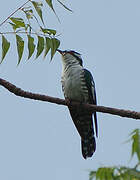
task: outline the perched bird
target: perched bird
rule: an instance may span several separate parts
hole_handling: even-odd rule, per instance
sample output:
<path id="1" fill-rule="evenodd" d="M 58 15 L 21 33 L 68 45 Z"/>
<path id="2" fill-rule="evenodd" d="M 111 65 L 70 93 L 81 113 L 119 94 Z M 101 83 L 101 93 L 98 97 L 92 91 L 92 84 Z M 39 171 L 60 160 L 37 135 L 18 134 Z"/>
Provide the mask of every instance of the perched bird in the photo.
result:
<path id="1" fill-rule="evenodd" d="M 87 70 L 83 68 L 83 64 L 82 59 L 80 54 L 72 50 L 68 51 L 69 50 L 62 51 L 58 49 L 57 50 L 62 56 L 62 78 L 61 76 L 62 87 L 64 94 L 65 99 L 71 101 L 77 101 L 82 103 L 97 104 L 96 99 L 95 84 L 92 76 L 90 72 Z M 96 112 L 92 113 L 88 111 L 84 108 L 77 106 L 79 107 L 72 107 L 68 106 L 73 121 L 79 133 L 81 138 L 81 142 L 82 154 L 85 159 L 92 156 L 96 149 L 96 145 L 94 131 L 93 123 L 92 118 L 92 114 L 94 114 L 94 123 L 96 134 L 98 137 L 97 120 Z"/>

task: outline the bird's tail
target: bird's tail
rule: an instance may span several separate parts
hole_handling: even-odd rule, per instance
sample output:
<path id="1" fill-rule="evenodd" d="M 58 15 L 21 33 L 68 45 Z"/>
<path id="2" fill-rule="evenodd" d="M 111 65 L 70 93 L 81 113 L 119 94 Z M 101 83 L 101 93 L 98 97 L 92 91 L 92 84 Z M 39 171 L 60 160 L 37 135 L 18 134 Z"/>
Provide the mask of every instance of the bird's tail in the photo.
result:
<path id="1" fill-rule="evenodd" d="M 81 139 L 81 144 L 82 154 L 85 159 L 92 156 L 96 149 L 96 144 L 95 139 L 93 133 L 94 132 L 88 133 L 90 135 L 88 136 L 83 139 Z"/>
<path id="2" fill-rule="evenodd" d="M 94 134 L 94 129 L 92 119 L 92 114 L 85 110 L 86 109 L 80 108 L 82 109 L 76 108 L 78 109 L 74 108 L 76 109 L 69 108 L 70 112 L 71 115 L 74 123 L 81 137 L 81 142 L 82 154 L 85 159 L 92 156 L 96 149 L 96 144 Z"/>

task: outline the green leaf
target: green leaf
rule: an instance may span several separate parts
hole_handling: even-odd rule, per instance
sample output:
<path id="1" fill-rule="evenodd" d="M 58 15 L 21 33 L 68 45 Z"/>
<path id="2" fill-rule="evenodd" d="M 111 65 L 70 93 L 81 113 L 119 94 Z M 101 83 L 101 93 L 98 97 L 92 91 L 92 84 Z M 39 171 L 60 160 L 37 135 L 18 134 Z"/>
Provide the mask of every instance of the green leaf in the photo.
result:
<path id="1" fill-rule="evenodd" d="M 38 58 L 43 51 L 44 47 L 44 38 L 40 36 L 38 36 L 38 40 L 37 49 L 37 53 L 36 58 Z"/>
<path id="2" fill-rule="evenodd" d="M 93 179 L 95 177 L 95 172 L 96 174 L 96 179 L 104 180 L 108 179 L 106 180 L 114 180 L 115 179 L 115 175 L 114 174 L 115 168 L 113 167 L 100 167 L 102 168 L 98 168 L 98 169 L 96 172 L 95 170 L 93 175 L 91 174 L 92 175 L 91 178 Z"/>
<path id="3" fill-rule="evenodd" d="M 26 33 L 28 31 L 30 35 L 32 28 L 30 24 L 26 24 L 25 29 Z"/>
<path id="4" fill-rule="evenodd" d="M 24 40 L 18 35 L 16 35 L 16 40 L 18 55 L 18 66 L 20 62 L 23 54 L 24 46 Z"/>
<path id="5" fill-rule="evenodd" d="M 71 12 L 74 12 L 70 9 L 60 1 L 58 0 L 57 0 L 65 9 Z"/>
<path id="6" fill-rule="evenodd" d="M 51 61 L 56 51 L 60 44 L 60 41 L 58 39 L 54 38 L 52 38 L 51 41 Z"/>
<path id="7" fill-rule="evenodd" d="M 52 0 L 46 0 L 47 3 L 52 10 L 54 10 L 52 3 Z"/>
<path id="8" fill-rule="evenodd" d="M 26 15 L 27 19 L 32 19 L 33 17 L 33 10 L 31 9 L 27 10 L 24 10 L 24 12 Z"/>
<path id="9" fill-rule="evenodd" d="M 59 18 L 56 13 L 53 7 L 52 0 L 45 0 L 46 2 L 52 10 L 56 16 L 59 22 L 60 22 Z"/>
<path id="10" fill-rule="evenodd" d="M 47 37 L 44 39 L 46 40 L 45 45 L 45 49 L 44 58 L 45 58 L 51 47 L 51 39 Z"/>
<path id="11" fill-rule="evenodd" d="M 28 59 L 31 57 L 35 50 L 34 38 L 29 35 L 27 36 L 28 38 L 28 50 L 29 52 Z"/>
<path id="12" fill-rule="evenodd" d="M 136 154 L 139 161 L 140 163 L 140 129 L 135 129 L 131 134 L 132 145 L 132 149 L 131 156 L 133 157 L 134 154 Z"/>
<path id="13" fill-rule="evenodd" d="M 46 29 L 41 27 L 42 32 L 50 35 L 55 35 L 56 34 L 56 30 L 50 29 Z"/>
<path id="14" fill-rule="evenodd" d="M 2 54 L 1 63 L 2 63 L 10 47 L 10 42 L 8 42 L 8 41 L 2 34 Z"/>
<path id="15" fill-rule="evenodd" d="M 131 179 L 135 180 L 139 180 L 140 178 L 140 171 L 136 170 L 135 168 L 131 168 L 125 167 L 121 166 L 123 167 L 117 168 L 118 172 L 116 175 L 116 177 L 120 177 L 117 179 L 127 180 L 131 180 Z"/>
<path id="16" fill-rule="evenodd" d="M 21 27 L 25 27 L 25 24 L 23 19 L 21 18 L 17 18 L 11 17 L 10 19 L 16 26 L 16 27 L 20 28 Z"/>
<path id="17" fill-rule="evenodd" d="M 41 6 L 42 8 L 43 4 L 39 2 L 31 1 L 33 5 L 39 16 L 42 21 L 43 25 L 44 23 L 42 13 Z"/>
<path id="18" fill-rule="evenodd" d="M 9 23 L 12 27 L 14 31 L 18 28 L 21 28 L 19 26 L 10 22 Z"/>
<path id="19" fill-rule="evenodd" d="M 89 174 L 89 180 L 91 180 L 96 177 L 96 171 L 91 171 Z"/>
<path id="20" fill-rule="evenodd" d="M 104 180 L 105 178 L 104 172 L 105 172 L 104 168 L 99 168 L 96 173 L 96 179 Z"/>
<path id="21" fill-rule="evenodd" d="M 122 166 L 118 167 L 120 166 L 116 166 L 114 167 L 101 167 L 96 170 L 98 171 L 91 171 L 89 175 L 89 180 L 91 180 L 95 178 L 95 176 L 97 180 L 139 180 L 140 178 L 140 171 L 134 168 L 131 168 Z"/>

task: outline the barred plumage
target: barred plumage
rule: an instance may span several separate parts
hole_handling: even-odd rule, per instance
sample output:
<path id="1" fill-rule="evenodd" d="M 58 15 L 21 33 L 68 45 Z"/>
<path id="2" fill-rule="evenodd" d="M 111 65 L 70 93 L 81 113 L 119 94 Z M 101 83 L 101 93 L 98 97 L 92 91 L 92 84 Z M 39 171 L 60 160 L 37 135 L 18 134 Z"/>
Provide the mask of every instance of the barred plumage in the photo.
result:
<path id="1" fill-rule="evenodd" d="M 84 103 L 96 104 L 95 84 L 92 77 L 91 73 L 87 70 L 83 68 L 82 64 L 82 60 L 80 54 L 73 51 L 64 51 L 58 50 L 62 55 L 62 62 L 63 66 L 62 77 L 62 90 L 63 88 L 65 98 L 71 100 L 78 101 Z M 94 135 L 94 131 L 92 117 L 92 113 L 88 112 L 86 109 L 79 107 L 69 107 L 69 110 L 73 121 L 81 137 L 81 140 L 82 154 L 85 159 L 92 156 L 96 149 L 96 144 Z M 96 111 L 94 114 L 94 118 L 96 134 L 96 136 L 98 132 L 97 129 L 97 122 Z"/>

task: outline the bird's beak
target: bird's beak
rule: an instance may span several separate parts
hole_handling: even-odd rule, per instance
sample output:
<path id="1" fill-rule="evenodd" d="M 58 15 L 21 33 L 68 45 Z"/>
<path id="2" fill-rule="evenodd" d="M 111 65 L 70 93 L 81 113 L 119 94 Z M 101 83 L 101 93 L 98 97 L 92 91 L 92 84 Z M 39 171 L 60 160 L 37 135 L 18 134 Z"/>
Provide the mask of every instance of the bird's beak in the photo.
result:
<path id="1" fill-rule="evenodd" d="M 64 51 L 62 51 L 59 49 L 55 50 L 58 51 L 62 56 L 64 53 Z"/>

